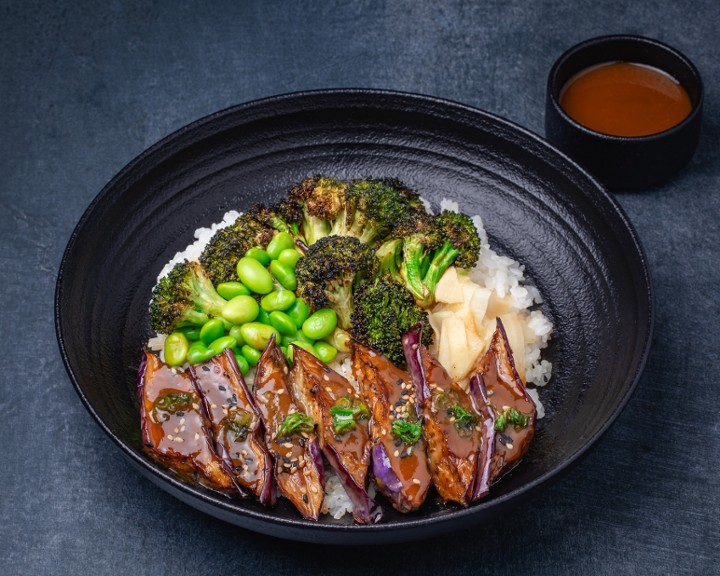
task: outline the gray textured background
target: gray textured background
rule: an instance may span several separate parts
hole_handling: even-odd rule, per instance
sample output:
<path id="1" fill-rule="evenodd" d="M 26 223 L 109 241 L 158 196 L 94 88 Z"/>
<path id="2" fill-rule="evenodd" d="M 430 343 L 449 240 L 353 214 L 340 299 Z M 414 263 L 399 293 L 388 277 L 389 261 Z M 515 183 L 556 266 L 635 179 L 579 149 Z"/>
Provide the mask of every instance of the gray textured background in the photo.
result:
<path id="1" fill-rule="evenodd" d="M 273 574 L 467 574 L 720 574 L 720 433 L 717 373 L 720 368 L 719 242 L 720 186 L 717 32 L 720 6 L 716 0 L 693 2 L 502 1 L 308 2 L 37 2 L 4 0 L 0 2 L 0 264 L 5 311 L 0 316 L 4 366 L 0 390 L 0 427 L 5 462 L 0 467 L 0 574 L 213 574 L 261 571 Z M 374 87 L 416 92 L 452 99 L 499 114 L 542 135 L 546 75 L 555 57 L 576 42 L 607 33 L 637 33 L 671 43 L 694 60 L 706 82 L 706 110 L 701 144 L 691 164 L 671 182 L 649 191 L 618 195 L 647 251 L 656 294 L 656 331 L 648 364 L 634 396 L 616 424 L 578 468 L 535 501 L 491 526 L 423 542 L 375 550 L 321 549 L 249 533 L 203 515 L 168 496 L 130 468 L 80 404 L 61 363 L 53 326 L 53 291 L 62 251 L 79 217 L 106 182 L 140 151 L 192 120 L 233 104 L 295 90 L 332 87 Z"/>

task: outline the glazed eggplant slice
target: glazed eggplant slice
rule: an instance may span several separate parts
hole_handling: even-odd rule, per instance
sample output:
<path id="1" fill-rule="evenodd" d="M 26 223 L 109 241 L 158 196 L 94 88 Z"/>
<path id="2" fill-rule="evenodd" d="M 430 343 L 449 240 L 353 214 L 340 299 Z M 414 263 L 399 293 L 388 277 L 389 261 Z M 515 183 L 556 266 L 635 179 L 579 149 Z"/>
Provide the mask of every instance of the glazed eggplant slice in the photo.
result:
<path id="1" fill-rule="evenodd" d="M 491 483 L 492 467 L 495 447 L 495 413 L 487 400 L 487 391 L 481 377 L 477 373 L 469 380 L 469 392 L 475 411 L 481 416 L 481 430 L 482 444 L 477 457 L 475 482 L 472 494 L 471 501 L 474 502 L 483 498 L 488 495 Z"/>
<path id="2" fill-rule="evenodd" d="M 216 490 L 232 493 L 238 489 L 232 478 L 226 471 L 220 459 L 214 451 L 209 433 L 209 424 L 203 412 L 200 398 L 195 389 L 191 378 L 186 372 L 167 366 L 153 353 L 145 351 L 139 369 L 138 389 L 140 401 L 142 439 L 146 453 L 155 460 L 174 471 L 181 477 L 191 482 L 196 481 Z"/>
<path id="3" fill-rule="evenodd" d="M 476 411 L 468 394 L 452 380 L 444 368 L 421 343 L 420 326 L 403 335 L 403 347 L 413 383 L 418 391 L 423 417 L 424 433 L 427 443 L 428 460 L 434 486 L 443 499 L 466 506 L 473 500 L 478 454 L 482 448 L 481 419 Z"/>
<path id="4" fill-rule="evenodd" d="M 257 367 L 253 392 L 255 402 L 264 424 L 266 444 L 275 461 L 274 476 L 281 493 L 293 503 L 305 519 L 318 520 L 324 496 L 324 474 L 322 458 L 315 431 L 315 422 L 312 417 L 300 411 L 293 399 L 289 387 L 289 370 L 283 353 L 272 337 L 262 355 Z"/>
<path id="5" fill-rule="evenodd" d="M 371 452 L 373 471 L 378 488 L 399 512 L 409 512 L 418 509 L 425 499 L 431 483 L 420 420 L 416 404 L 416 393 L 408 373 L 396 367 L 384 356 L 354 340 L 351 344 L 352 369 L 371 414 L 370 422 Z"/>
<path id="6" fill-rule="evenodd" d="M 515 466 L 527 451 L 534 434 L 537 416 L 536 408 L 515 368 L 511 349 L 501 320 L 497 318 L 497 325 L 488 350 L 478 362 L 473 378 L 479 386 L 474 385 L 472 389 L 478 406 L 486 405 L 491 408 L 494 418 L 494 434 L 495 438 L 490 475 L 490 483 L 494 482 Z"/>
<path id="7" fill-rule="evenodd" d="M 275 502 L 275 492 L 272 459 L 265 445 L 260 414 L 255 405 L 232 352 L 226 349 L 222 354 L 216 356 L 204 363 L 188 369 L 196 390 L 204 402 L 205 410 L 210 420 L 215 449 L 226 469 L 234 478 L 237 484 L 259 499 L 262 504 L 272 506 Z"/>
<path id="8" fill-rule="evenodd" d="M 323 454 L 336 472 L 340 481 L 353 504 L 353 519 L 361 524 L 377 523 L 382 517 L 382 510 L 369 496 L 366 489 L 367 476 L 370 460 L 370 448 L 368 422 L 370 415 L 367 405 L 346 378 L 330 368 L 310 353 L 293 345 L 293 367 L 291 372 L 290 383 L 294 398 L 301 409 L 317 423 L 319 433 L 318 438 Z"/>

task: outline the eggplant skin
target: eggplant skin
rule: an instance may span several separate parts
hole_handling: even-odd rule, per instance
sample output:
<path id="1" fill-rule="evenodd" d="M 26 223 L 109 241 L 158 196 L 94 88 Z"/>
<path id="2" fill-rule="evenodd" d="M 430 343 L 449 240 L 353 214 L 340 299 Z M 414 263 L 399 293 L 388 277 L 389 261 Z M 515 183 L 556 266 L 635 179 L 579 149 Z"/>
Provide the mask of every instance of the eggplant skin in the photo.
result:
<path id="1" fill-rule="evenodd" d="M 231 495 L 243 495 L 233 478 L 226 471 L 220 459 L 215 452 L 209 432 L 210 425 L 201 407 L 201 401 L 188 374 L 165 365 L 156 355 L 145 350 L 139 369 L 138 382 L 141 410 L 141 431 L 145 453 L 189 482 L 198 482 L 210 488 Z"/>
<path id="2" fill-rule="evenodd" d="M 305 519 L 318 520 L 324 496 L 324 470 L 322 456 L 314 429 L 294 432 L 287 434 L 283 431 L 283 424 L 289 416 L 298 416 L 300 411 L 292 398 L 289 386 L 289 370 L 283 353 L 272 336 L 257 365 L 253 394 L 265 428 L 265 443 L 275 462 L 274 473 L 276 483 L 282 495 L 291 501 Z"/>
<path id="3" fill-rule="evenodd" d="M 509 423 L 501 430 L 493 429 L 494 440 L 492 449 L 489 481 L 492 485 L 518 464 L 520 460 L 528 450 L 535 433 L 537 414 L 536 408 L 516 370 L 511 349 L 501 320 L 497 318 L 497 325 L 487 352 L 477 363 L 471 382 L 475 405 L 482 410 L 491 410 L 494 425 L 506 409 L 514 409 L 527 419 L 527 426 L 517 426 Z"/>

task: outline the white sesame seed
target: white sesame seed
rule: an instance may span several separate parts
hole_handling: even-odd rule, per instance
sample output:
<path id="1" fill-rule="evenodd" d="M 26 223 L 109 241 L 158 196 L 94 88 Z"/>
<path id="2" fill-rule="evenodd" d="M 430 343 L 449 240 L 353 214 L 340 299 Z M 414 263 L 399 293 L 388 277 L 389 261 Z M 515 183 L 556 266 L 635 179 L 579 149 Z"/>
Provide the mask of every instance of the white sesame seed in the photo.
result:
<path id="1" fill-rule="evenodd" d="M 174 438 L 174 436 L 169 434 L 168 433 L 167 438 L 172 441 Z"/>
<path id="2" fill-rule="evenodd" d="M 174 441 L 180 443 L 184 442 L 183 438 L 178 436 L 174 438 Z"/>
<path id="3" fill-rule="evenodd" d="M 200 434 L 196 433 L 194 435 L 195 440 L 198 440 L 200 436 L 198 435 Z"/>
<path id="4" fill-rule="evenodd" d="M 419 485 L 421 484 L 421 481 L 419 479 L 415 478 L 412 481 L 414 484 Z"/>
<path id="5" fill-rule="evenodd" d="M 175 427 L 177 428 L 174 428 L 173 430 L 175 434 L 179 433 L 180 429 L 179 431 L 179 428 Z"/>
<path id="6" fill-rule="evenodd" d="M 394 457 L 399 457 L 399 450 L 395 450 L 394 453 Z"/>
<path id="7" fill-rule="evenodd" d="M 506 447 L 508 450 L 512 450 L 514 447 L 514 445 L 512 443 L 508 443 L 507 445 L 506 443 Z"/>
<path id="8" fill-rule="evenodd" d="M 317 487 L 313 485 L 312 487 L 311 485 L 311 492 L 315 494 L 319 493 Z"/>
<path id="9" fill-rule="evenodd" d="M 194 410 L 199 410 L 200 408 L 198 404 L 197 403 L 193 403 L 192 406 Z"/>
<path id="10" fill-rule="evenodd" d="M 185 419 L 183 416 L 180 420 L 180 425 L 186 424 L 185 423 Z"/>

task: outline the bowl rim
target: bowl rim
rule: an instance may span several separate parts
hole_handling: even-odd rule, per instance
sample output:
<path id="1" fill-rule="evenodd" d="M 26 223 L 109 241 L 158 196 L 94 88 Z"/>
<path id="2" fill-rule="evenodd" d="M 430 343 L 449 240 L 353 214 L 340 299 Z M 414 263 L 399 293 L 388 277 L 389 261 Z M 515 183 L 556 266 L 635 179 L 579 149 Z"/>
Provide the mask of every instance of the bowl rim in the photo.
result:
<path id="1" fill-rule="evenodd" d="M 593 37 L 582 41 L 566 49 L 554 62 L 549 72 L 546 87 L 546 97 L 552 105 L 554 110 L 562 120 L 584 134 L 608 142 L 626 143 L 630 142 L 635 143 L 651 142 L 665 138 L 683 130 L 688 126 L 696 123 L 701 115 L 704 102 L 704 84 L 699 71 L 693 62 L 679 50 L 659 40 L 645 36 L 630 34 L 612 34 Z M 693 104 L 691 112 L 680 122 L 662 131 L 642 136 L 618 136 L 593 130 L 577 121 L 567 114 L 560 104 L 559 96 L 568 79 L 556 92 L 557 77 L 559 72 L 571 57 L 585 50 L 599 45 L 621 43 L 626 42 L 651 47 L 656 50 L 671 55 L 685 66 L 697 83 L 697 102 Z M 675 76 L 658 66 L 653 66 L 670 76 L 679 82 Z M 589 68 L 584 67 L 572 74 L 569 79 Z M 611 60 L 596 63 L 600 65 Z"/>

